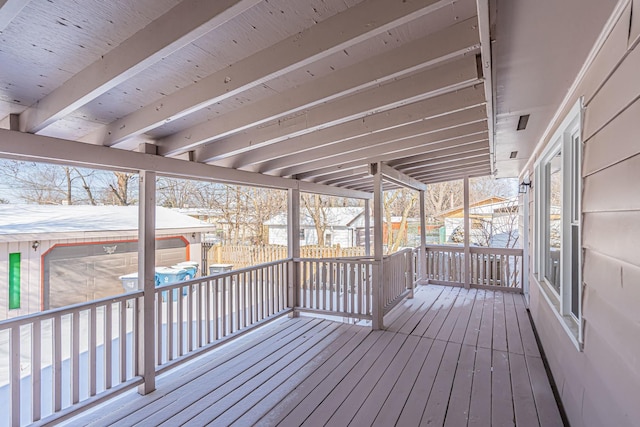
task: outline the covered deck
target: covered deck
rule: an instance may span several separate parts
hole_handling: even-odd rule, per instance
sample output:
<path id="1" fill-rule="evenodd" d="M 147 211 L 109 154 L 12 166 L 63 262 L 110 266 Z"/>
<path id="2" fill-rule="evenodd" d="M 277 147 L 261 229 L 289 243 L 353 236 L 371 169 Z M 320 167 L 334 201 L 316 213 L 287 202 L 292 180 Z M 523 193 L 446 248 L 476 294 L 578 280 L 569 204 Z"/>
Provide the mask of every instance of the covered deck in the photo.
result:
<path id="1" fill-rule="evenodd" d="M 478 425 L 554 426 L 563 424 L 536 341 L 522 295 L 511 292 L 436 285 L 417 287 L 414 299 L 404 300 L 385 317 L 385 329 L 376 331 L 363 326 L 310 317 L 282 318 L 158 378 L 156 391 L 145 396 L 131 392 L 70 420 L 71 425 L 135 425 L 139 423 L 158 425 L 445 425 L 455 426 Z"/>

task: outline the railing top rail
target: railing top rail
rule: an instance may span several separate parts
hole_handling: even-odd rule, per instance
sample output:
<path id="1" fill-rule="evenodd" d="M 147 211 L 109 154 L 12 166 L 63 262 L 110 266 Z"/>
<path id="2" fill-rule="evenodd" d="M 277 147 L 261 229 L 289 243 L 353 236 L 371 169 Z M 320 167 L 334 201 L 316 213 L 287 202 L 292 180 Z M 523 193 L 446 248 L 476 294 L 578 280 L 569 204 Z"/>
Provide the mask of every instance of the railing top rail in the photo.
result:
<path id="1" fill-rule="evenodd" d="M 294 261 L 299 262 L 334 262 L 343 263 L 347 262 L 370 263 L 374 263 L 374 257 L 338 257 L 336 258 L 295 258 Z"/>
<path id="2" fill-rule="evenodd" d="M 291 258 L 285 258 L 280 260 L 264 263 L 223 272 L 217 273 L 210 275 L 199 277 L 185 281 L 163 285 L 156 288 L 156 290 L 165 291 L 178 288 L 189 285 L 201 283 L 205 281 L 224 278 L 233 276 L 281 264 L 284 264 L 292 260 Z"/>
<path id="3" fill-rule="evenodd" d="M 506 248 L 486 247 L 482 247 L 470 246 L 470 253 L 480 253 L 502 255 L 523 255 L 523 249 L 519 248 Z"/>
<path id="4" fill-rule="evenodd" d="M 426 250 L 435 250 L 449 252 L 464 252 L 464 246 L 454 245 L 425 245 Z"/>
<path id="5" fill-rule="evenodd" d="M 139 290 L 112 297 L 108 297 L 97 300 L 81 303 L 22 316 L 15 318 L 7 319 L 0 321 L 0 330 L 4 330 L 13 327 L 21 325 L 33 323 L 33 321 L 40 319 L 48 319 L 82 311 L 95 307 L 103 306 L 112 303 L 124 302 L 128 300 L 143 296 L 143 291 Z"/>

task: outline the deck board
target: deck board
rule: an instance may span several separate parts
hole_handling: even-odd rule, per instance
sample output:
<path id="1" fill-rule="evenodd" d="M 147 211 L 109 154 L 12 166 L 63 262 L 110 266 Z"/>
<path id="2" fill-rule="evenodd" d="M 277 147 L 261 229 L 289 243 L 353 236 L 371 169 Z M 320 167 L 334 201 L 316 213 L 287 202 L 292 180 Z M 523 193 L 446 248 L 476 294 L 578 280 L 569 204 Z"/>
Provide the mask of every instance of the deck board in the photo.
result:
<path id="1" fill-rule="evenodd" d="M 146 396 L 130 393 L 70 420 L 68 425 L 181 425 L 246 426 L 250 425 L 405 426 L 429 425 L 464 426 L 561 426 L 562 422 L 538 348 L 522 296 L 510 293 L 430 285 L 418 288 L 413 299 L 404 301 L 386 318 L 388 329 L 373 332 L 367 327 L 306 317 L 279 320 L 251 334 L 158 377 L 156 391 Z"/>

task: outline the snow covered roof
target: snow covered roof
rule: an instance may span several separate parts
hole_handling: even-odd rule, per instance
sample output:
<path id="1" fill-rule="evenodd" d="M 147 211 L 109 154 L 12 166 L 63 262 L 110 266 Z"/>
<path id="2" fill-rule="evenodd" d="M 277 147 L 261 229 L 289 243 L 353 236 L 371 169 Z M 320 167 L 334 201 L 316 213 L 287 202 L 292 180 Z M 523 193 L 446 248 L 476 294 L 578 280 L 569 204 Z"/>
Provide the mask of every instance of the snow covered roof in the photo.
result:
<path id="1" fill-rule="evenodd" d="M 61 205 L 25 205 L 7 204 L 0 206 L 0 241 L 42 240 L 56 238 L 66 238 L 100 236 L 110 233 L 125 234 L 130 235 L 137 234 L 138 224 L 138 206 L 96 206 L 74 205 L 69 206 Z M 156 207 L 156 229 L 161 234 L 199 232 L 209 231 L 215 229 L 212 225 L 162 207 Z"/>
<path id="2" fill-rule="evenodd" d="M 345 227 L 351 225 L 358 217 L 364 213 L 364 208 L 360 207 L 331 207 L 325 209 L 327 222 L 327 226 L 343 226 Z M 282 226 L 287 224 L 287 214 L 279 214 L 266 221 L 264 225 L 271 226 Z M 314 222 L 307 209 L 302 208 L 301 211 L 301 227 L 314 227 Z"/>

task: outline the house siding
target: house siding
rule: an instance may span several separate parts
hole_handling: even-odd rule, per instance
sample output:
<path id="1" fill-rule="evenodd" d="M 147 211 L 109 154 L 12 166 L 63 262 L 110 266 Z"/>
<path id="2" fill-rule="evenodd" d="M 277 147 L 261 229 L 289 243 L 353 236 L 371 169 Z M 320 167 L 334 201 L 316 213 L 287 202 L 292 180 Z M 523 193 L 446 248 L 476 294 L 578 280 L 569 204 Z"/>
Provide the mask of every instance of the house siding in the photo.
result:
<path id="1" fill-rule="evenodd" d="M 577 350 L 542 294 L 531 264 L 531 313 L 570 424 L 574 426 L 600 426 L 604 425 L 627 426 L 637 425 L 640 415 L 640 308 L 640 193 L 640 82 L 640 48 L 633 46 L 637 36 L 638 13 L 632 14 L 630 1 L 578 88 L 573 104 L 582 96 L 585 104 L 583 131 L 584 147 L 582 209 L 584 347 L 582 352 Z M 530 223 L 530 248 L 533 255 L 533 218 Z M 636 10 L 640 10 L 640 1 L 634 1 Z M 532 196 L 530 208 L 533 217 L 534 207 Z"/>

